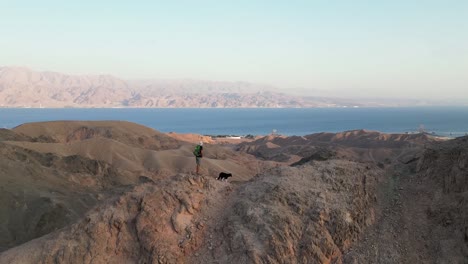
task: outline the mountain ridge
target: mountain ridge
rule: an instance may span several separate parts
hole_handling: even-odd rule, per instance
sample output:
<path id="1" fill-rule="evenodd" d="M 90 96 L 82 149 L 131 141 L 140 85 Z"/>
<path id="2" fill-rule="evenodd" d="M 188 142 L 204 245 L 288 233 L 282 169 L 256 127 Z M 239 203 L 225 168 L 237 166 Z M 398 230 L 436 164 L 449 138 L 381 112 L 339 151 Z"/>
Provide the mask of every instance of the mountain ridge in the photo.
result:
<path id="1" fill-rule="evenodd" d="M 352 100 L 332 98 L 291 95 L 269 85 L 240 82 L 208 81 L 187 79 L 171 80 L 167 79 L 157 80 L 124 80 L 111 75 L 72 75 L 49 71 L 40 72 L 24 67 L 0 67 L 0 107 L 27 107 L 38 108 L 42 107 L 55 108 L 71 107 L 76 108 L 104 108 L 123 107 L 146 108 L 177 108 L 181 107 L 194 108 L 295 108 L 318 107 L 344 107 L 369 106 Z M 370 106 L 379 106 L 372 102 Z"/>

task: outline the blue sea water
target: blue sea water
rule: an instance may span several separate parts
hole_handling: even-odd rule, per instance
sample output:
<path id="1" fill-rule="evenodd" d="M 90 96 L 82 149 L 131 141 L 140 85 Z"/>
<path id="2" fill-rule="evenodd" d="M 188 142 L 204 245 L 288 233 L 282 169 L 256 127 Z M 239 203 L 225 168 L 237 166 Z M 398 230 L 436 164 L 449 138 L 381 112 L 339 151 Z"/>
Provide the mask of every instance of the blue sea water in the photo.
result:
<path id="1" fill-rule="evenodd" d="M 439 135 L 456 137 L 468 133 L 468 107 L 415 107 L 413 108 L 318 108 L 296 109 L 189 109 L 185 108 L 173 109 L 130 109 L 126 108 L 104 109 L 62 109 L 0 108 L 0 128 L 12 128 L 18 125 L 29 122 L 61 120 L 122 120 L 134 122 L 165 132 L 194 133 L 209 135 L 265 135 L 270 133 L 275 129 L 279 135 L 303 135 L 321 132 L 337 132 L 356 129 L 365 129 L 391 133 L 415 132 L 422 126 L 429 132 L 433 132 Z"/>

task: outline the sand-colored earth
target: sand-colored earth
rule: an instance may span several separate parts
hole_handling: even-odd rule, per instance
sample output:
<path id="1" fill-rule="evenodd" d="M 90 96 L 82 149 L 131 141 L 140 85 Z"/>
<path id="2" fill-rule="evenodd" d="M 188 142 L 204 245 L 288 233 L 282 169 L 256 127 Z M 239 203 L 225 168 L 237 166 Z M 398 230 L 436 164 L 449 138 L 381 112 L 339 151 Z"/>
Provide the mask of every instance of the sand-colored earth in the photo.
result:
<path id="1" fill-rule="evenodd" d="M 109 121 L 97 122 L 63 122 L 28 123 L 11 130 L 0 130 L 0 224 L 0 263 L 468 263 L 468 137 L 445 141 L 428 135 L 385 134 L 373 131 L 356 130 L 339 133 L 320 133 L 301 137 L 269 136 L 241 142 L 221 142 L 196 135 L 165 134 L 133 123 Z M 202 161 L 202 175 L 194 175 L 195 163 L 191 150 L 201 138 L 204 142 L 205 156 Z M 215 180 L 220 171 L 232 172 L 234 176 L 225 182 Z"/>

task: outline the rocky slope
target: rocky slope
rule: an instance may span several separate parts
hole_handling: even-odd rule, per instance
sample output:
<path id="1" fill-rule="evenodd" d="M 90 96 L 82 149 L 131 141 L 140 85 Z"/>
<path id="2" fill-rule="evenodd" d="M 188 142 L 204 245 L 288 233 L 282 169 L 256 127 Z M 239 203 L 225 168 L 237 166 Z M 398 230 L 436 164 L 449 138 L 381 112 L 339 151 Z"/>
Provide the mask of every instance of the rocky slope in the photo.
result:
<path id="1" fill-rule="evenodd" d="M 342 255 L 360 236 L 363 231 L 374 222 L 375 189 L 380 177 L 379 170 L 365 165 L 347 161 L 334 160 L 303 165 L 298 167 L 280 167 L 268 170 L 240 187 L 229 197 L 224 211 L 219 219 L 210 225 L 211 231 L 207 243 L 197 255 L 193 255 L 189 262 L 198 263 L 336 263 L 342 262 Z"/>
<path id="2" fill-rule="evenodd" d="M 124 191 L 137 184 L 159 180 L 177 173 L 193 173 L 195 163 L 191 151 L 194 145 L 174 139 L 150 128 L 127 122 L 58 122 L 33 123 L 21 125 L 12 130 L 0 129 L 0 205 L 0 251 L 12 247 L 48 233 L 78 220 L 88 210 L 106 199 Z M 236 176 L 236 181 L 249 180 L 261 164 L 249 162 L 247 155 L 238 155 L 228 149 L 207 145 L 202 172 L 213 177 L 221 171 L 232 171 Z"/>
<path id="3" fill-rule="evenodd" d="M 319 133 L 302 136 L 293 136 L 287 137 L 279 135 L 272 135 L 261 138 L 251 142 L 246 142 L 239 144 L 237 149 L 242 152 L 246 152 L 264 160 L 271 160 L 290 163 L 299 162 L 303 163 L 313 159 L 324 160 L 334 157 L 359 161 L 379 162 L 381 165 L 388 164 L 395 158 L 406 159 L 410 156 L 412 152 L 417 152 L 427 143 L 443 140 L 427 134 L 388 134 L 375 131 L 355 130 L 337 133 Z"/>
<path id="4" fill-rule="evenodd" d="M 468 259 L 468 190 L 468 169 L 466 165 L 468 161 L 468 138 L 464 137 L 453 140 L 428 144 L 425 149 L 418 153 L 407 163 L 398 163 L 388 170 L 385 182 L 380 189 L 377 196 L 379 201 L 376 211 L 378 220 L 375 225 L 367 230 L 363 236 L 364 238 L 347 252 L 344 259 L 346 263 L 466 263 Z"/>
<path id="5" fill-rule="evenodd" d="M 74 156 L 63 157 L 50 153 L 41 153 L 0 142 L 0 197 L 0 250 L 15 246 L 40 236 L 44 235 L 75 221 L 99 201 L 114 193 L 121 191 L 125 185 L 139 182 L 139 175 L 126 171 L 116 169 L 108 163 L 74 155 Z"/>
<path id="6" fill-rule="evenodd" d="M 174 149 L 181 146 L 181 142 L 160 132 L 150 128 L 130 122 L 120 121 L 56 121 L 52 122 L 43 122 L 23 124 L 12 129 L 16 134 L 30 137 L 33 142 L 56 143 L 65 143 L 69 144 L 86 140 L 97 139 L 107 139 L 122 143 L 129 146 L 138 148 L 154 150 Z"/>
<path id="7" fill-rule="evenodd" d="M 129 192 L 92 210 L 78 223 L 0 254 L 0 262 L 43 263 L 227 263 L 288 263 L 339 262 L 342 258 L 342 251 L 347 249 L 359 236 L 362 231 L 374 221 L 372 206 L 375 202 L 374 191 L 378 178 L 374 170 L 363 165 L 347 162 L 336 161 L 298 168 L 286 168 L 270 170 L 246 183 L 234 191 L 230 185 L 210 178 L 203 178 L 186 175 L 178 175 L 166 180 L 140 185 Z"/>
<path id="8" fill-rule="evenodd" d="M 53 231 L 75 221 L 100 201 L 124 190 L 130 185 L 137 184 L 155 176 L 158 173 L 147 169 L 134 170 L 134 166 L 126 166 L 116 158 L 106 159 L 106 153 L 112 152 L 103 143 L 106 139 L 115 142 L 110 146 L 118 144 L 123 148 L 113 150 L 115 156 L 121 156 L 130 149 L 135 148 L 154 150 L 179 148 L 181 144 L 175 140 L 149 128 L 126 122 L 53 122 L 25 124 L 12 130 L 0 130 L 0 185 L 2 189 L 0 196 L 1 207 L 0 212 L 0 249 L 5 249 L 25 242 Z M 93 153 L 87 142 L 95 140 L 96 151 Z"/>
<path id="9" fill-rule="evenodd" d="M 130 192 L 91 211 L 79 222 L 60 231 L 0 254 L 0 262 L 41 263 L 175 263 L 183 259 L 184 253 L 180 247 L 186 239 L 190 239 L 193 232 L 202 231 L 194 226 L 202 227 L 203 223 L 194 214 L 199 210 L 205 195 L 204 191 L 208 191 L 208 183 L 188 176 L 179 175 L 170 181 L 160 182 L 156 185 L 149 183 L 136 187 Z"/>
<path id="10" fill-rule="evenodd" d="M 429 195 L 430 202 L 426 212 L 428 222 L 434 227 L 431 231 L 429 237 L 433 242 L 433 246 L 438 249 L 434 255 L 438 262 L 442 263 L 449 259 L 460 263 L 468 261 L 468 137 L 463 137 L 454 140 L 430 146 L 424 153 L 417 165 L 418 179 L 428 185 L 433 182 L 432 191 Z"/>

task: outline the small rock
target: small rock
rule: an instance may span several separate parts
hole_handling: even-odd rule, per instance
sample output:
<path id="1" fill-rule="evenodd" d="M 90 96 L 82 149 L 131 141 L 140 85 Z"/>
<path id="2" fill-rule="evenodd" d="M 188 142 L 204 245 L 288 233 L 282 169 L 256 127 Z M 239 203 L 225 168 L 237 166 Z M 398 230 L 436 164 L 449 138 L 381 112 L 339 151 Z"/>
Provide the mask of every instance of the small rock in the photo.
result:
<path id="1" fill-rule="evenodd" d="M 189 182 L 192 186 L 195 185 L 196 185 L 196 183 L 193 179 L 189 178 Z"/>

